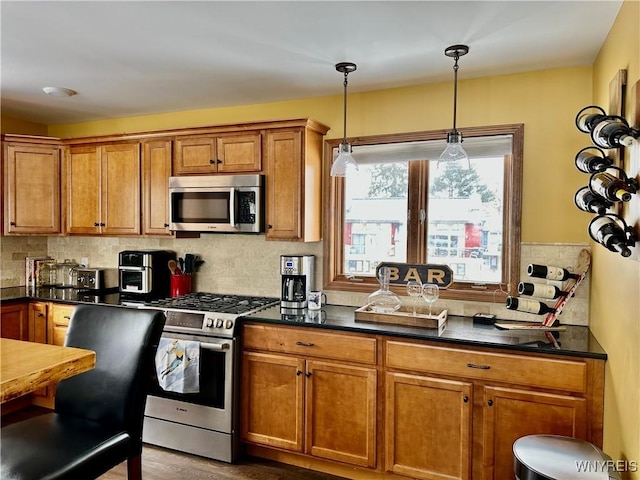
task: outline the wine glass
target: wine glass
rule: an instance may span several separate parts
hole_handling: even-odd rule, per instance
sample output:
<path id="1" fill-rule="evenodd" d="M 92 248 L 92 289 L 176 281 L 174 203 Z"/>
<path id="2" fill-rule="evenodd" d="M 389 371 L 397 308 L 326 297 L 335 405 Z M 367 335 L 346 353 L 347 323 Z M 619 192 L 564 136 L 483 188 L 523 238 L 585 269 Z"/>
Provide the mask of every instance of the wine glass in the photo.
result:
<path id="1" fill-rule="evenodd" d="M 407 294 L 414 299 L 413 302 L 413 316 L 416 316 L 416 305 L 418 297 L 420 297 L 422 293 L 422 284 L 418 281 L 412 280 L 407 282 L 406 288 L 407 290 Z"/>
<path id="2" fill-rule="evenodd" d="M 422 296 L 425 301 L 429 304 L 429 316 L 433 315 L 432 314 L 432 304 L 438 300 L 439 296 L 439 288 L 437 284 L 427 283 L 422 286 Z"/>

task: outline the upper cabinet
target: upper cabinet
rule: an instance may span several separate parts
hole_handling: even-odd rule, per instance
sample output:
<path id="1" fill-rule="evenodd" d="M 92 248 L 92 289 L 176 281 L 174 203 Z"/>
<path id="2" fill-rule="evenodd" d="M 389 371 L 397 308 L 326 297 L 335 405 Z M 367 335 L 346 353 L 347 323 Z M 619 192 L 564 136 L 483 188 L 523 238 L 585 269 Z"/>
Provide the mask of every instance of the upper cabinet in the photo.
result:
<path id="1" fill-rule="evenodd" d="M 266 186 L 266 236 L 267 240 L 292 241 L 319 241 L 321 237 L 322 138 L 329 128 L 311 120 L 304 120 L 298 125 L 287 128 L 266 130 L 265 138 Z"/>
<path id="2" fill-rule="evenodd" d="M 127 143 L 100 145 L 70 146 L 67 155 L 67 234 L 101 235 L 131 235 L 140 233 L 140 211 L 141 166 L 140 143 Z"/>
<path id="3" fill-rule="evenodd" d="M 22 137 L 18 142 L 5 135 L 3 144 L 4 234 L 42 234 L 53 235 L 62 233 L 61 208 L 61 147 L 60 140 Z"/>
<path id="4" fill-rule="evenodd" d="M 146 235 L 171 235 L 169 228 L 169 209 L 168 180 L 171 175 L 172 157 L 172 141 L 165 139 L 144 142 L 143 147 L 142 172 L 142 233 Z"/>
<path id="5" fill-rule="evenodd" d="M 241 134 L 224 134 L 218 135 L 212 134 L 180 137 L 176 140 L 173 170 L 175 175 L 225 173 L 254 173 L 262 171 L 261 148 L 261 136 L 259 132 L 250 132 Z"/>

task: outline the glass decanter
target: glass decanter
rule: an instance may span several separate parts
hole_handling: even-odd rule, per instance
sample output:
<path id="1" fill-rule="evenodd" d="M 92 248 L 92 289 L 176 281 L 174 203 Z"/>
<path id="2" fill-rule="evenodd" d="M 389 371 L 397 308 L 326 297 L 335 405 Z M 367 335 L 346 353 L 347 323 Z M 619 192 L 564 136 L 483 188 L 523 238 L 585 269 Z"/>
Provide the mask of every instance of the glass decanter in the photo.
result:
<path id="1" fill-rule="evenodd" d="M 368 298 L 368 302 L 372 311 L 376 313 L 392 313 L 398 310 L 401 306 L 401 301 L 399 297 L 389 289 L 391 269 L 388 267 L 383 267 L 378 270 L 377 277 L 380 283 L 380 289 L 372 293 Z"/>

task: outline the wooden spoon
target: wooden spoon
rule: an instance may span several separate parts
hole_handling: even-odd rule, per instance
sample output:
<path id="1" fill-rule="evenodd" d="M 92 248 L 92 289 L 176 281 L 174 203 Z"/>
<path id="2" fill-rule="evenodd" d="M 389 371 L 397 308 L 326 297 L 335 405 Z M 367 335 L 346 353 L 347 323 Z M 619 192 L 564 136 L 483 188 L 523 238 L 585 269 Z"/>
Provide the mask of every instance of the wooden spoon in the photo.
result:
<path id="1" fill-rule="evenodd" d="M 168 263 L 169 270 L 170 270 L 172 275 L 175 275 L 176 273 L 177 264 L 175 260 L 169 260 Z"/>

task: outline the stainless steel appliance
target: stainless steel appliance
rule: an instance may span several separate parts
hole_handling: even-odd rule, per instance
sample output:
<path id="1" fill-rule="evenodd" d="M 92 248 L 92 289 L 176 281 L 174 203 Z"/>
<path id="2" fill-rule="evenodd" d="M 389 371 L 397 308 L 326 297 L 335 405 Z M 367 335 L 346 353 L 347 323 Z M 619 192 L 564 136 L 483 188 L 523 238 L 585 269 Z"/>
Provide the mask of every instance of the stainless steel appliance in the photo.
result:
<path id="1" fill-rule="evenodd" d="M 148 302 L 140 308 L 162 309 L 167 317 L 163 334 L 165 338 L 200 342 L 200 356 L 199 393 L 179 393 L 166 391 L 161 388 L 154 368 L 152 386 L 147 400 L 143 432 L 143 442 L 227 462 L 234 462 L 239 452 L 238 412 L 237 408 L 239 384 L 239 348 L 237 318 L 242 315 L 256 312 L 279 303 L 277 298 L 214 294 L 210 293 L 193 293 L 187 295 Z"/>
<path id="2" fill-rule="evenodd" d="M 314 255 L 304 255 L 290 256 L 281 255 L 281 307 L 288 309 L 302 309 L 307 307 L 310 290 L 313 290 L 314 264 Z"/>
<path id="3" fill-rule="evenodd" d="M 170 271 L 168 265 L 169 260 L 176 260 L 175 252 L 164 250 L 127 250 L 119 253 L 119 291 L 126 297 L 132 300 L 138 299 L 144 300 L 168 297 L 170 293 Z"/>
<path id="4" fill-rule="evenodd" d="M 170 230 L 179 231 L 238 233 L 264 233 L 264 175 L 218 175 L 216 176 L 188 176 L 170 177 L 169 182 L 170 210 Z"/>
<path id="5" fill-rule="evenodd" d="M 94 268 L 82 267 L 77 269 L 76 282 L 76 289 L 95 291 L 104 291 L 116 289 L 118 288 L 118 273 L 116 269 Z"/>

